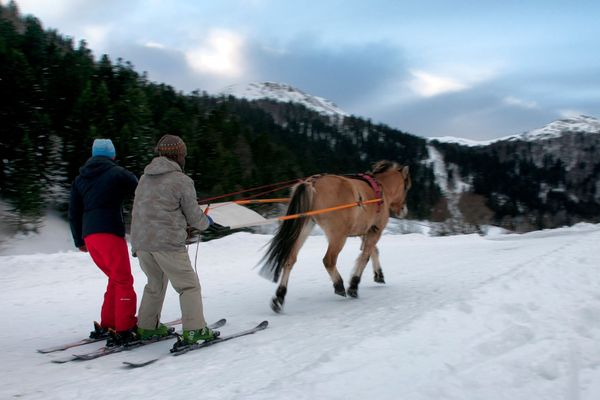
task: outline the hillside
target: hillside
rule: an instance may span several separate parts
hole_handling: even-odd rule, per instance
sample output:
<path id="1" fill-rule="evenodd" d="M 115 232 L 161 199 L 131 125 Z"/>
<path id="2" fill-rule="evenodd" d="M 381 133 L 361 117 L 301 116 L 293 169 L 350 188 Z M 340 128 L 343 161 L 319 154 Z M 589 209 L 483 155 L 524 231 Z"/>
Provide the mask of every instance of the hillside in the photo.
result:
<path id="1" fill-rule="evenodd" d="M 444 138 L 430 141 L 364 118 L 348 115 L 328 100 L 282 83 L 266 82 L 230 87 L 217 96 L 199 90 L 185 94 L 167 85 L 150 81 L 131 64 L 119 58 L 114 62 L 109 55 L 95 57 L 83 41 L 77 44 L 55 31 L 47 31 L 34 16 L 22 17 L 16 7 L 0 5 L 0 90 L 11 95 L 0 98 L 0 192 L 1 236 L 36 230 L 48 209 L 64 212 L 70 184 L 89 155 L 90 145 L 95 137 L 110 137 L 116 145 L 118 162 L 139 176 L 150 159 L 157 139 L 165 133 L 181 135 L 189 146 L 186 172 L 193 178 L 200 199 L 322 173 L 352 173 L 368 171 L 373 162 L 383 159 L 395 160 L 410 167 L 413 185 L 408 198 L 409 218 L 437 223 L 434 234 L 481 232 L 490 224 L 521 232 L 600 220 L 600 155 L 598 121 L 588 116 L 556 121 L 536 130 L 483 143 Z M 286 191 L 273 194 L 285 196 Z"/>
<path id="2" fill-rule="evenodd" d="M 0 160 L 0 199 L 9 204 L 2 220 L 9 222 L 10 228 L 23 231 L 35 229 L 46 209 L 64 210 L 70 184 L 88 157 L 92 141 L 97 137 L 111 138 L 116 145 L 118 162 L 139 176 L 152 156 L 157 139 L 167 132 L 181 136 L 188 145 L 187 173 L 194 179 L 199 198 L 203 198 L 307 176 L 317 173 L 353 173 L 367 171 L 375 160 L 391 159 L 410 166 L 414 179 L 412 217 L 427 218 L 432 205 L 441 195 L 430 179 L 432 172 L 422 161 L 426 156 L 425 140 L 357 117 L 344 118 L 342 123 L 308 107 L 310 102 L 335 109 L 325 100 L 303 93 L 304 104 L 266 100 L 250 101 L 229 95 L 211 96 L 199 89 L 187 95 L 166 85 L 150 81 L 132 65 L 119 58 L 114 62 L 108 54 L 96 59 L 84 41 L 77 44 L 55 31 L 44 30 L 41 22 L 32 16 L 22 17 L 14 6 L 0 6 L 0 91 L 11 95 L 0 98 Z"/>
<path id="3" fill-rule="evenodd" d="M 447 169 L 451 170 L 451 180 L 469 182 L 469 189 L 463 194 L 481 196 L 479 214 L 485 207 L 493 216 L 486 219 L 509 229 L 521 231 L 570 225 L 580 221 L 600 221 L 600 121 L 587 115 L 555 121 L 541 128 L 517 135 L 512 135 L 486 143 L 458 143 L 454 140 L 435 140 L 430 143 L 442 153 Z M 459 190 L 454 196 L 461 197 L 463 192 Z M 466 213 L 473 214 L 472 210 L 464 209 Z"/>

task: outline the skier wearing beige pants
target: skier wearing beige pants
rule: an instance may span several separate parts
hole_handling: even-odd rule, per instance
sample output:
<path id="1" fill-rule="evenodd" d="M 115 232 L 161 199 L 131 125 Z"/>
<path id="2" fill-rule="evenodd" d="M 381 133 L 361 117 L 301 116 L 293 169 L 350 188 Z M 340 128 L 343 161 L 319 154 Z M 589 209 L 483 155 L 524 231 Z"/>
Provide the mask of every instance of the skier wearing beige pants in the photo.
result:
<path id="1" fill-rule="evenodd" d="M 154 327 L 158 326 L 164 298 L 169 281 L 178 294 L 183 318 L 182 322 L 184 330 L 194 330 L 204 328 L 206 324 L 204 317 L 200 284 L 197 276 L 192 266 L 187 252 L 174 252 L 158 251 L 154 252 L 138 251 L 137 255 L 139 259 L 141 268 L 148 278 L 148 282 L 144 289 L 143 296 L 138 315 L 139 327 Z"/>
<path id="2" fill-rule="evenodd" d="M 187 235 L 186 228 L 190 226 L 201 231 L 207 229 L 212 223 L 212 219 L 204 214 L 198 204 L 193 180 L 183 172 L 187 150 L 182 138 L 172 135 L 165 135 L 159 141 L 156 147 L 158 154 L 145 169 L 136 190 L 132 213 L 131 238 L 132 251 L 139 257 L 140 265 L 148 279 L 138 312 L 138 334 L 141 340 L 170 335 L 170 329 L 159 321 L 168 282 L 170 281 L 175 290 L 179 293 L 183 324 L 182 344 L 193 344 L 200 340 L 212 340 L 220 334 L 206 326 L 198 277 L 191 264 L 185 243 Z"/>

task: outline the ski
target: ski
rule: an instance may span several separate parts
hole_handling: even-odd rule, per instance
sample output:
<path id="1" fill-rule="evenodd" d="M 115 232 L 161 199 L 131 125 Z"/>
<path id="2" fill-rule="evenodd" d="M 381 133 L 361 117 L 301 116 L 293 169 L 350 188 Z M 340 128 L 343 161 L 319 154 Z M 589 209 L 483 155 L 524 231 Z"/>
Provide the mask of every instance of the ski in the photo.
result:
<path id="1" fill-rule="evenodd" d="M 41 349 L 37 349 L 37 352 L 44 354 L 66 350 L 71 348 L 80 346 L 93 343 L 107 339 L 105 338 L 98 338 L 94 339 L 88 338 L 68 343 L 52 347 Z"/>
<path id="2" fill-rule="evenodd" d="M 71 348 L 89 344 L 108 339 L 104 337 L 102 338 L 88 338 L 73 342 L 55 346 L 42 349 L 38 349 L 37 352 L 44 354 L 66 350 Z M 181 324 L 182 320 L 179 319 L 165 323 L 165 325 L 172 327 Z"/>
<path id="3" fill-rule="evenodd" d="M 112 354 L 118 353 L 123 351 L 127 351 L 150 344 L 174 338 L 178 335 L 175 332 L 170 335 L 150 340 L 137 342 L 129 345 L 118 345 L 109 347 L 105 346 L 91 352 L 83 354 L 73 355 L 67 358 L 52 360 L 53 363 L 61 364 L 73 361 L 85 361 L 94 359 Z M 216 329 L 226 324 L 226 319 L 222 319 L 208 326 L 212 329 Z"/>
<path id="4" fill-rule="evenodd" d="M 195 344 L 185 347 L 178 351 L 170 353 L 174 356 L 178 356 L 186 353 L 195 350 L 207 347 L 230 340 L 236 338 L 252 334 L 265 329 L 268 327 L 268 321 L 264 321 L 250 329 L 219 337 L 217 339 Z M 142 362 L 132 362 L 124 361 L 123 363 L 126 368 L 130 369 L 144 367 L 169 356 L 166 354 L 165 356 Z"/>

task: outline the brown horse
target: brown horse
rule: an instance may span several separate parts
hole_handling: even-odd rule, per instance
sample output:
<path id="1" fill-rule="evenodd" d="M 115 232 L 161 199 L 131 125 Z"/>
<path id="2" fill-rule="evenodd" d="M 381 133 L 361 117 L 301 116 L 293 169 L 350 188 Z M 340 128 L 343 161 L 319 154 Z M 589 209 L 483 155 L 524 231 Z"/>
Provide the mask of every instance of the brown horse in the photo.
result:
<path id="1" fill-rule="evenodd" d="M 263 258 L 264 264 L 261 270 L 261 275 L 276 282 L 281 275 L 280 282 L 271 306 L 275 312 L 280 312 L 284 303 L 290 272 L 297 259 L 299 251 L 315 224 L 320 225 L 328 240 L 328 248 L 323 261 L 324 265 L 332 280 L 335 293 L 342 296 L 358 297 L 358 286 L 364 269 L 368 261 L 372 260 L 375 282 L 385 283 L 376 245 L 391 215 L 404 217 L 407 211 L 406 202 L 407 193 L 411 186 L 409 168 L 390 161 L 378 161 L 369 174 L 362 174 L 355 176 L 333 175 L 315 175 L 296 185 L 293 190 L 286 215 L 290 215 L 355 203 L 354 207 L 324 213 L 308 217 L 286 220 L 280 225 Z M 338 256 L 349 236 L 358 236 L 362 238 L 361 252 L 356 262 L 347 292 L 336 265 Z M 362 204 L 365 200 L 381 198 L 381 202 Z"/>

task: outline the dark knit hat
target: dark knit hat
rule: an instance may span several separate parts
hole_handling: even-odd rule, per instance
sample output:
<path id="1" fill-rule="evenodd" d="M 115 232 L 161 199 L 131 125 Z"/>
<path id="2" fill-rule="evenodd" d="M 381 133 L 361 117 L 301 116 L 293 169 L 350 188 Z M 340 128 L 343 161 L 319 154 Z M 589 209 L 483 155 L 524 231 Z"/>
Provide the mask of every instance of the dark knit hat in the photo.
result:
<path id="1" fill-rule="evenodd" d="M 187 148 L 184 142 L 180 137 L 173 135 L 166 134 L 157 142 L 156 150 L 160 156 L 176 156 L 180 155 L 185 156 L 187 155 Z"/>

